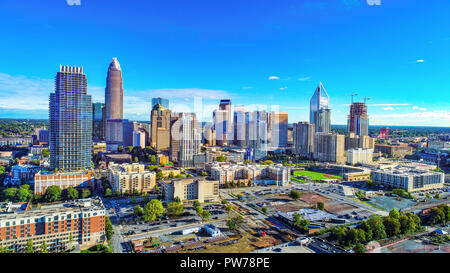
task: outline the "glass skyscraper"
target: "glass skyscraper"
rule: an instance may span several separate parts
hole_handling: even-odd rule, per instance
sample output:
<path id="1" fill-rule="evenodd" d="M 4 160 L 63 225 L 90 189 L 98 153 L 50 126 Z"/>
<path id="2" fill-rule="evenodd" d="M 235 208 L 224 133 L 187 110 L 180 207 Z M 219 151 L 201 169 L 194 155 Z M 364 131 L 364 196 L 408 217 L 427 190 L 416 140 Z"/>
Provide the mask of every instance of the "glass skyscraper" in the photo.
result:
<path id="1" fill-rule="evenodd" d="M 324 132 L 326 133 L 330 131 L 331 121 L 331 111 L 329 108 L 329 97 L 321 82 L 320 82 L 313 95 L 310 101 L 310 123 L 315 125 L 316 132 Z"/>
<path id="2" fill-rule="evenodd" d="M 57 74 L 55 80 L 55 93 L 50 93 L 50 109 L 49 113 L 50 131 L 50 167 L 66 171 L 73 171 L 87 169 L 91 169 L 92 143 L 92 131 L 93 109 L 91 95 L 87 95 L 87 79 L 82 67 L 60 66 L 60 70 Z"/>
<path id="3" fill-rule="evenodd" d="M 165 108 L 165 109 L 169 109 L 169 101 L 168 99 L 164 99 L 160 97 L 156 98 L 152 98 L 152 109 L 153 109 L 155 105 L 159 104 Z"/>

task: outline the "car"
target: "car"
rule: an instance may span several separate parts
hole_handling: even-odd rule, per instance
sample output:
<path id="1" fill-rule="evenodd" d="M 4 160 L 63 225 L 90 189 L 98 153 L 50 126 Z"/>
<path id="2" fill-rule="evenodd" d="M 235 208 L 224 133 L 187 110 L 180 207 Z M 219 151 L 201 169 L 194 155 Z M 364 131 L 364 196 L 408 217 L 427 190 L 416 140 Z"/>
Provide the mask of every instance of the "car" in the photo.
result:
<path id="1" fill-rule="evenodd" d="M 274 251 L 279 252 L 283 251 L 282 250 L 281 248 L 275 248 Z"/>

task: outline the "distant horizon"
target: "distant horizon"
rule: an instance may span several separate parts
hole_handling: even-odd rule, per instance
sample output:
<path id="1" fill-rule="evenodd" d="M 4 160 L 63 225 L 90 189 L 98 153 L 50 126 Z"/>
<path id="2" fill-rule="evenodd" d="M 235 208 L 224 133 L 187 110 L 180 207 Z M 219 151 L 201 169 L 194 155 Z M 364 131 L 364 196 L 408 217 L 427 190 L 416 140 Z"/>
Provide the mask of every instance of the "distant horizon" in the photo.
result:
<path id="1" fill-rule="evenodd" d="M 371 127 L 411 127 L 430 128 L 446 128 L 450 129 L 450 126 L 427 126 L 407 125 L 369 125 L 369 129 Z M 48 121 L 48 119 L 30 118 L 0 118 L 0 120 L 18 120 L 16 121 L 23 120 L 29 120 L 44 121 Z M 124 119 L 132 121 L 139 122 L 151 123 L 150 120 L 140 120 Z M 331 124 L 331 126 L 342 126 L 347 127 L 347 124 Z M 200 123 L 211 123 L 211 121 L 200 121 Z M 296 122 L 290 122 L 287 124 L 292 124 Z"/>

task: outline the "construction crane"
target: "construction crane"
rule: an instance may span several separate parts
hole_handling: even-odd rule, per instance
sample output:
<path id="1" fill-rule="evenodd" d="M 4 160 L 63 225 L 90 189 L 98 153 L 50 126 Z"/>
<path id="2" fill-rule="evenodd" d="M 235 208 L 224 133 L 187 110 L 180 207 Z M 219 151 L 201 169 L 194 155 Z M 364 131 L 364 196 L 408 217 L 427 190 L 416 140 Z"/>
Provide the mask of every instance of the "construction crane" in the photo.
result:
<path id="1" fill-rule="evenodd" d="M 359 95 L 357 94 L 352 92 L 352 93 L 347 95 L 347 96 L 351 96 L 351 102 L 353 105 L 353 97 Z"/>

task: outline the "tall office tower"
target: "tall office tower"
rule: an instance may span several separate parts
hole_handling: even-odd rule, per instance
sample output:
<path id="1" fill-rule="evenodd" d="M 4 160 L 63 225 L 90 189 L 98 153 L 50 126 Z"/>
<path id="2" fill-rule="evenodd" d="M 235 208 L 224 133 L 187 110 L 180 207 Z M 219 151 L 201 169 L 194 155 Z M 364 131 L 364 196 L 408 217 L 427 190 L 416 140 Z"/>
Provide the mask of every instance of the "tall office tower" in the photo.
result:
<path id="1" fill-rule="evenodd" d="M 168 109 L 170 108 L 169 105 L 169 101 L 168 99 L 164 99 L 160 97 L 156 98 L 152 98 L 152 110 L 154 106 L 158 104 L 161 104 L 164 108 Z"/>
<path id="2" fill-rule="evenodd" d="M 272 147 L 287 147 L 288 131 L 288 112 L 271 111 L 269 117 L 269 137 L 270 143 Z"/>
<path id="3" fill-rule="evenodd" d="M 120 145 L 123 145 L 123 97 L 124 93 L 123 86 L 122 73 L 120 65 L 116 58 L 113 59 L 109 66 L 106 83 L 105 94 L 105 116 L 106 120 L 105 133 L 105 137 L 108 151 L 116 151 Z"/>
<path id="4" fill-rule="evenodd" d="M 364 103 L 360 102 L 356 102 L 351 104 L 350 109 L 350 113 L 348 117 L 348 133 L 352 132 L 359 136 L 368 136 L 368 126 L 369 118 L 367 114 L 367 105 Z"/>
<path id="5" fill-rule="evenodd" d="M 314 159 L 323 162 L 327 162 L 345 164 L 346 160 L 344 153 L 345 140 L 345 136 L 340 134 L 332 133 L 327 133 L 319 132 L 314 134 Z"/>
<path id="6" fill-rule="evenodd" d="M 216 146 L 216 133 L 214 129 L 213 130 L 213 125 L 210 123 L 203 123 L 202 127 L 203 132 L 202 141 L 205 146 Z"/>
<path id="7" fill-rule="evenodd" d="M 265 111 L 255 111 L 251 112 L 246 112 L 246 133 L 247 137 L 246 142 L 246 146 L 253 151 L 253 159 L 258 160 L 263 159 L 267 157 L 267 149 L 269 138 L 268 133 L 269 135 L 268 127 L 269 129 L 269 114 Z"/>
<path id="8" fill-rule="evenodd" d="M 294 124 L 293 132 L 294 144 L 294 153 L 303 157 L 308 157 L 306 158 L 312 159 L 314 151 L 314 143 L 315 125 L 308 122 L 299 122 Z"/>
<path id="9" fill-rule="evenodd" d="M 329 97 L 321 82 L 320 82 L 313 95 L 310 101 L 310 123 L 315 124 L 315 128 L 316 132 L 324 132 L 326 133 L 330 131 L 331 119 L 331 111 L 329 108 Z"/>
<path id="10" fill-rule="evenodd" d="M 93 137 L 96 138 L 100 139 L 104 139 L 104 129 L 105 111 L 105 107 L 104 103 L 93 103 L 93 126 L 92 124 L 93 130 Z"/>
<path id="11" fill-rule="evenodd" d="M 233 137 L 232 117 L 231 104 L 231 100 L 225 99 L 226 100 L 221 100 L 219 105 L 219 109 L 213 112 L 213 119 L 214 129 L 216 132 L 216 141 L 219 146 L 227 146 L 232 143 Z"/>
<path id="12" fill-rule="evenodd" d="M 234 111 L 234 118 L 233 123 L 234 133 L 233 144 L 240 147 L 245 147 L 246 145 L 246 137 L 247 139 L 246 132 L 246 117 L 247 109 L 243 106 L 235 106 Z"/>
<path id="13" fill-rule="evenodd" d="M 198 122 L 194 113 L 177 113 L 175 118 L 171 119 L 176 121 L 172 123 L 171 134 L 171 154 L 172 160 L 178 162 L 178 166 L 183 167 L 194 167 L 194 155 L 198 155 L 200 153 L 201 135 L 201 130 L 199 126 Z"/>
<path id="14" fill-rule="evenodd" d="M 57 74 L 55 80 L 55 93 L 50 94 L 49 108 L 50 138 L 50 164 L 51 168 L 56 168 L 60 170 L 69 171 L 81 170 L 87 168 L 91 169 L 92 145 L 92 96 L 87 94 L 87 79 L 82 67 L 60 66 L 60 70 Z"/>
<path id="15" fill-rule="evenodd" d="M 156 149 L 157 153 L 168 153 L 170 149 L 171 113 L 170 109 L 166 109 L 160 104 L 156 104 L 153 108 L 151 112 L 151 146 Z"/>

